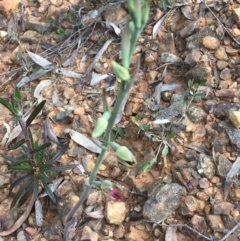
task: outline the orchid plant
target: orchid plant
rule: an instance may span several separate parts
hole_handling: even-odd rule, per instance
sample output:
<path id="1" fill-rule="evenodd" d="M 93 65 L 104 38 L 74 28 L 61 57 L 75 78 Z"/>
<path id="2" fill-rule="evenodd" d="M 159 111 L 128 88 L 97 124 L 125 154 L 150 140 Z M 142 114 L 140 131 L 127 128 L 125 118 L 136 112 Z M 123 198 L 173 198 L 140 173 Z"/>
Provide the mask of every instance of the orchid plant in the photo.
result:
<path id="1" fill-rule="evenodd" d="M 103 135 L 103 139 L 102 150 L 98 158 L 95 166 L 84 189 L 78 202 L 68 215 L 64 233 L 60 239 L 66 241 L 68 236 L 68 228 L 74 221 L 74 214 L 86 199 L 92 187 L 95 186 L 105 189 L 107 188 L 111 190 L 112 186 L 111 182 L 104 182 L 95 181 L 96 176 L 104 158 L 108 146 L 111 146 L 116 152 L 117 157 L 120 159 L 122 164 L 128 166 L 136 163 L 135 157 L 132 153 L 126 146 L 122 146 L 111 140 L 112 134 L 111 134 L 117 117 L 122 110 L 123 102 L 127 98 L 134 80 L 136 79 L 139 67 L 139 60 L 133 73 L 129 72 L 132 57 L 136 43 L 148 19 L 149 13 L 150 0 L 145 1 L 139 0 L 128 0 L 128 9 L 132 19 L 127 23 L 122 36 L 121 47 L 122 65 L 114 61 L 112 63 L 113 71 L 116 77 L 121 80 L 119 90 L 114 108 L 111 110 L 106 100 L 106 93 L 104 90 L 103 93 L 104 113 L 97 121 L 94 129 L 92 135 L 93 138 L 97 138 Z"/>

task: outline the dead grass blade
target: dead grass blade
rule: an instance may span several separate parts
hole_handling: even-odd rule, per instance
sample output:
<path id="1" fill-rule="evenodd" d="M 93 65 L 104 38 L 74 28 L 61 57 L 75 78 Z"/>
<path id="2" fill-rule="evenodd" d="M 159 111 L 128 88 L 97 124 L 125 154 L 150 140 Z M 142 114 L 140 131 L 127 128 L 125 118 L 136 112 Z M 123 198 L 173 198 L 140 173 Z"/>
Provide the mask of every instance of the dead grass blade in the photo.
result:
<path id="1" fill-rule="evenodd" d="M 176 89 L 182 86 L 179 84 L 166 84 L 160 83 L 155 89 L 154 94 L 153 92 L 153 97 L 154 97 L 158 104 L 160 104 L 161 92 L 166 91 L 168 91 Z"/>
<path id="2" fill-rule="evenodd" d="M 224 200 L 226 200 L 229 192 L 230 191 L 230 187 L 232 183 L 235 179 L 240 169 L 240 158 L 239 156 L 233 164 L 230 170 L 227 175 L 224 186 Z"/>
<path id="3" fill-rule="evenodd" d="M 91 207 L 92 210 L 92 207 L 90 206 L 87 208 L 86 208 L 85 212 L 87 216 L 91 217 L 95 219 L 99 219 L 104 218 L 104 215 L 103 208 L 102 206 L 99 210 L 93 211 L 89 211 Z"/>
<path id="4" fill-rule="evenodd" d="M 36 222 L 37 226 L 41 227 L 43 224 L 43 219 L 42 206 L 40 201 L 39 200 L 38 198 L 35 202 L 35 212 Z"/>
<path id="5" fill-rule="evenodd" d="M 115 25 L 116 24 L 109 22 L 107 19 L 106 23 L 106 27 L 109 29 L 113 29 L 116 35 L 119 36 L 120 36 L 121 32 L 121 29 Z"/>
<path id="6" fill-rule="evenodd" d="M 169 12 L 164 15 L 159 21 L 158 19 L 158 22 L 154 25 L 152 34 L 153 36 L 153 38 L 155 38 L 158 32 L 162 26 L 164 22 L 169 16 L 175 12 L 177 8 L 172 8 Z"/>
<path id="7" fill-rule="evenodd" d="M 63 179 L 63 177 L 62 177 L 58 179 L 52 184 L 48 185 L 48 186 L 52 192 L 55 192 L 58 187 L 62 181 Z M 48 195 L 47 192 L 42 193 L 44 194 L 39 195 L 39 199 L 40 198 L 44 197 Z"/>
<path id="8" fill-rule="evenodd" d="M 46 68 L 48 66 L 52 65 L 52 63 L 39 55 L 31 52 L 29 51 L 27 51 L 28 54 L 35 63 L 44 68 Z"/>
<path id="9" fill-rule="evenodd" d="M 74 141 L 80 145 L 84 147 L 90 151 L 94 152 L 95 153 L 99 153 L 101 152 L 101 148 L 98 146 L 91 140 L 87 137 L 82 134 L 71 129 L 69 131 L 70 136 L 72 139 Z"/>
<path id="10" fill-rule="evenodd" d="M 53 130 L 50 123 L 49 117 L 47 116 L 44 122 L 44 128 L 46 131 L 46 133 L 50 140 L 59 145 L 61 145 L 61 144 L 58 140 L 58 139 Z"/>
<path id="11" fill-rule="evenodd" d="M 66 67 L 70 65 L 77 55 L 81 46 L 82 40 L 82 36 L 79 37 L 77 43 L 78 41 L 77 49 L 73 51 L 73 52 L 70 57 L 70 58 L 67 59 L 62 65 L 62 67 Z"/>
<path id="12" fill-rule="evenodd" d="M 11 129 L 10 131 L 10 126 L 6 123 L 5 122 L 3 123 L 7 130 L 6 133 L 3 138 L 0 144 L 0 146 L 4 146 L 7 142 L 8 139 L 10 135 Z"/>
<path id="13" fill-rule="evenodd" d="M 109 39 L 111 40 L 107 40 L 106 42 L 102 47 L 98 53 L 94 58 L 92 62 L 87 69 L 86 74 L 86 75 L 89 74 L 93 67 L 94 67 L 95 63 L 97 63 L 100 58 L 105 51 L 112 42 L 114 39 Z"/>
<path id="14" fill-rule="evenodd" d="M 90 82 L 91 87 L 92 86 L 95 85 L 101 81 L 102 80 L 108 78 L 108 74 L 102 74 L 104 75 L 100 74 L 97 74 L 99 73 L 92 72 L 92 78 Z"/>
<path id="15" fill-rule="evenodd" d="M 22 131 L 21 127 L 19 126 L 21 125 L 17 125 L 12 131 L 9 136 L 7 141 L 7 145 L 9 143 L 17 137 L 19 136 Z"/>
<path id="16" fill-rule="evenodd" d="M 186 5 L 187 6 L 182 6 L 181 9 L 182 12 L 186 18 L 193 21 L 196 20 L 195 17 L 192 12 L 190 8 L 190 6 Z"/>
<path id="17" fill-rule="evenodd" d="M 62 68 L 58 68 L 55 70 L 57 74 L 59 74 L 69 77 L 79 79 L 83 77 L 83 75 L 69 70 Z"/>
<path id="18" fill-rule="evenodd" d="M 55 133 L 50 123 L 49 117 L 47 116 L 44 122 L 44 128 L 46 132 L 46 136 L 53 142 L 58 145 L 62 145 L 62 143 L 60 143 L 58 138 Z"/>
<path id="19" fill-rule="evenodd" d="M 74 164 L 78 165 L 75 167 L 78 168 L 82 175 L 83 174 L 85 173 L 85 170 L 82 164 L 81 164 L 76 160 L 74 160 Z"/>
<path id="20" fill-rule="evenodd" d="M 53 69 L 53 68 L 51 69 L 46 69 L 48 70 L 41 69 L 36 72 L 33 73 L 28 76 L 23 77 L 18 83 L 16 86 L 16 87 L 20 88 L 26 84 L 34 80 L 39 78 L 40 77 Z"/>
<path id="21" fill-rule="evenodd" d="M 44 80 L 39 83 L 36 87 L 34 93 L 34 97 L 38 99 L 38 104 L 41 98 L 42 100 L 42 97 L 41 92 L 43 88 L 51 84 L 52 82 L 52 80 L 48 79 L 46 80 Z"/>
<path id="22" fill-rule="evenodd" d="M 24 15 L 25 7 L 24 0 L 21 0 L 20 7 L 20 11 L 21 15 L 20 20 L 22 30 L 24 33 L 26 28 L 25 27 Z"/>
<path id="23" fill-rule="evenodd" d="M 12 16 L 9 21 L 8 24 L 7 33 L 9 37 L 14 38 L 12 37 L 16 36 L 17 32 L 17 25 L 16 16 L 14 12 L 12 10 Z"/>

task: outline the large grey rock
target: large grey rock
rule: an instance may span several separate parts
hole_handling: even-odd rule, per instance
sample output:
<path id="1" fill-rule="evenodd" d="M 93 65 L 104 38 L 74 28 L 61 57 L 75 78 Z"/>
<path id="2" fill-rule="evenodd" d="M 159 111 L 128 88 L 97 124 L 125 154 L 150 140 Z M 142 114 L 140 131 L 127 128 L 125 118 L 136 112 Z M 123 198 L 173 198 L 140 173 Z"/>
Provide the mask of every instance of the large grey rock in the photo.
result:
<path id="1" fill-rule="evenodd" d="M 184 113 L 185 109 L 184 107 L 184 103 L 183 101 L 179 101 L 172 104 L 168 107 L 164 109 L 159 111 L 156 115 L 156 119 L 167 119 L 172 123 L 174 123 L 181 118 Z"/>
<path id="2" fill-rule="evenodd" d="M 167 184 L 163 185 L 163 184 L 158 182 L 157 184 L 153 184 L 153 185 L 149 190 L 148 195 L 149 193 L 149 198 L 144 205 L 143 209 L 143 213 L 144 217 L 149 219 L 154 222 L 161 222 L 167 218 L 172 214 L 172 212 L 176 210 L 180 204 L 181 200 L 184 195 L 186 195 L 186 188 L 176 183 Z"/>

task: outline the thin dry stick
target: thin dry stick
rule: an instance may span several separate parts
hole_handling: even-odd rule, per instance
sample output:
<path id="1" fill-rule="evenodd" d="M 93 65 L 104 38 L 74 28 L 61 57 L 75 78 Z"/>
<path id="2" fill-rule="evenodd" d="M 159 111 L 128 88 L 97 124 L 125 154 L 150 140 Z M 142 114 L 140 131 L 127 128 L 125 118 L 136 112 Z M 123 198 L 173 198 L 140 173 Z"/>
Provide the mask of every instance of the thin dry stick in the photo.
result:
<path id="1" fill-rule="evenodd" d="M 156 223 L 151 221 L 146 221 L 146 222 L 154 224 L 156 226 L 172 227 L 184 227 L 188 229 L 201 237 L 207 240 L 212 241 L 213 241 L 213 238 L 212 237 L 208 237 L 199 232 L 186 224 L 168 224 L 170 225 Z M 222 239 L 221 241 L 223 241 Z"/>
<path id="2" fill-rule="evenodd" d="M 236 229 L 240 227 L 240 222 L 238 222 L 224 237 L 219 240 L 219 241 L 223 241 L 227 239 L 225 238 L 228 238 Z"/>
<path id="3" fill-rule="evenodd" d="M 201 0 L 202 4 L 203 2 L 204 4 L 216 19 L 219 23 L 224 29 L 233 40 L 239 45 L 240 45 L 240 42 L 232 36 L 230 32 L 222 23 L 215 14 L 205 2 L 205 0 Z"/>

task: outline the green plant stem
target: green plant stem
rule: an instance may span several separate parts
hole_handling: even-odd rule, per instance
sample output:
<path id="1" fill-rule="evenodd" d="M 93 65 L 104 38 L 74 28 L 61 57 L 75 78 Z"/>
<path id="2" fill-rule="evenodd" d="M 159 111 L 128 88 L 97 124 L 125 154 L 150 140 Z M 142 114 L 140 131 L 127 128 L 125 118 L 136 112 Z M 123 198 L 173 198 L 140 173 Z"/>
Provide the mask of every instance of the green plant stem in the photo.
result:
<path id="1" fill-rule="evenodd" d="M 115 106 L 108 123 L 108 126 L 105 133 L 105 143 L 99 156 L 96 163 L 94 168 L 89 178 L 89 184 L 85 186 L 84 191 L 83 191 L 79 200 L 72 210 L 69 213 L 67 218 L 67 222 L 68 222 L 72 219 L 74 214 L 78 209 L 84 202 L 86 200 L 87 196 L 91 189 L 92 185 L 91 186 L 92 183 L 95 179 L 99 169 L 102 163 L 110 140 L 112 128 L 113 128 L 116 117 L 117 117 L 118 111 L 121 106 L 122 102 L 124 98 L 127 93 L 128 92 L 124 91 L 126 83 L 125 82 L 121 82 L 119 94 L 117 98 Z M 130 85 L 131 83 L 130 82 L 126 85 Z"/>
<path id="2" fill-rule="evenodd" d="M 66 222 L 67 224 L 73 217 L 73 216 L 77 211 L 82 204 L 83 204 L 87 197 L 90 191 L 92 186 L 89 184 L 87 185 L 85 185 L 84 189 L 80 197 L 80 198 L 74 207 L 69 213 L 67 217 Z"/>
<path id="3" fill-rule="evenodd" d="M 128 69 L 130 65 L 131 59 L 131 58 L 133 54 L 135 47 L 136 44 L 139 36 L 142 30 L 143 29 L 138 29 L 140 30 L 136 30 L 136 31 L 133 35 L 131 41 L 131 45 L 129 53 L 129 60 L 128 62 L 129 66 L 127 67 Z"/>
<path id="4" fill-rule="evenodd" d="M 133 76 L 129 82 L 126 82 L 122 81 L 120 85 L 120 88 L 113 111 L 112 110 L 111 116 L 108 122 L 108 126 L 107 126 L 104 139 L 105 143 L 104 142 L 103 147 L 92 172 L 89 178 L 89 184 L 85 186 L 84 191 L 83 191 L 79 200 L 74 207 L 69 213 L 67 218 L 67 222 L 71 221 L 71 218 L 72 220 L 74 214 L 78 209 L 84 202 L 86 200 L 87 196 L 91 189 L 92 185 L 92 183 L 95 179 L 99 169 L 102 163 L 108 146 L 110 141 L 112 129 L 114 125 L 118 112 L 122 105 L 122 103 L 128 93 L 129 92 L 133 82 L 134 82 L 136 74 L 133 74 Z M 137 67 L 135 71 L 138 71 L 139 63 L 138 63 Z"/>
<path id="5" fill-rule="evenodd" d="M 110 119 L 109 118 L 108 123 L 104 136 L 104 141 L 100 155 L 98 157 L 97 161 L 91 174 L 89 178 L 89 183 L 85 185 L 84 191 L 83 191 L 79 200 L 75 206 L 69 213 L 67 217 L 67 222 L 65 226 L 65 228 L 64 235 L 62 240 L 67 240 L 69 226 L 72 220 L 75 213 L 84 202 L 86 200 L 88 193 L 89 193 L 94 182 L 99 169 L 104 159 L 104 157 L 108 147 L 111 140 L 111 135 L 113 127 L 119 111 L 121 111 L 122 104 L 124 103 L 125 98 L 127 98 L 131 87 L 133 83 L 136 78 L 139 67 L 139 60 L 136 68 L 130 80 L 128 81 L 121 81 L 120 87 L 113 111 L 112 111 Z M 128 61 L 125 62 L 124 67 L 129 70 L 131 60 L 137 40 L 145 24 L 143 24 L 138 30 L 136 27 L 134 32 L 130 33 L 131 35 L 130 48 Z"/>

